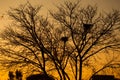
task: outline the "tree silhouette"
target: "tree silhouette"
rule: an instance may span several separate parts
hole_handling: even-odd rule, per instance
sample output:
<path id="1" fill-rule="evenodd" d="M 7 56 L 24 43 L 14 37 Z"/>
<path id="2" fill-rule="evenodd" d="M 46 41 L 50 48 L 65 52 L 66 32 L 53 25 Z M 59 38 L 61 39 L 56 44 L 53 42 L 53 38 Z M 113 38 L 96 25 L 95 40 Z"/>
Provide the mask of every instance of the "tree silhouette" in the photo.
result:
<path id="1" fill-rule="evenodd" d="M 120 43 L 119 31 L 120 27 L 120 12 L 117 10 L 113 10 L 112 12 L 104 14 L 98 14 L 97 11 L 97 7 L 95 6 L 88 5 L 87 7 L 83 8 L 80 6 L 79 1 L 73 2 L 67 1 L 69 2 L 65 2 L 59 6 L 57 6 L 57 10 L 53 12 L 51 10 L 50 13 L 50 19 L 47 17 L 43 17 L 40 13 L 41 6 L 35 7 L 34 7 L 29 3 L 26 4 L 14 9 L 11 9 L 8 13 L 8 14 L 11 18 L 13 22 L 12 25 L 4 30 L 1 36 L 2 36 L 3 42 L 1 43 L 1 47 L 0 49 L 2 56 L 6 56 L 0 61 L 5 65 L 3 66 L 10 67 L 15 66 L 23 68 L 27 67 L 28 71 L 38 71 L 44 73 L 45 76 L 49 76 L 49 72 L 54 72 L 54 71 L 59 75 L 59 79 L 62 80 L 68 80 L 72 79 L 77 80 L 82 80 L 83 67 L 87 67 L 93 69 L 93 75 L 107 68 L 107 67 L 114 68 L 119 66 L 119 61 L 116 56 L 119 51 Z M 100 59 L 102 53 L 104 56 L 102 57 L 107 57 L 108 61 L 103 64 L 99 64 L 103 66 L 99 69 L 94 66 L 95 62 L 95 61 L 104 62 L 104 61 Z M 71 79 L 70 74 L 74 75 Z M 104 55 L 110 54 L 109 55 L 108 57 Z M 116 54 L 113 56 L 111 55 Z"/>
<path id="2" fill-rule="evenodd" d="M 68 45 L 69 47 L 71 46 L 72 48 L 70 53 L 69 51 L 70 59 L 69 59 L 74 78 L 76 80 L 82 80 L 82 68 L 88 66 L 86 67 L 92 68 L 93 72 L 93 74 L 96 74 L 106 68 L 109 67 L 115 68 L 117 66 L 118 68 L 119 64 L 118 57 L 112 56 L 112 59 L 110 59 L 110 56 L 105 56 L 109 58 L 109 59 L 106 64 L 103 65 L 103 67 L 97 70 L 94 68 L 97 68 L 92 64 L 94 64 L 96 64 L 92 62 L 97 61 L 104 62 L 97 57 L 97 56 L 101 56 L 101 52 L 105 54 L 111 53 L 108 55 L 112 55 L 112 51 L 119 51 L 119 48 L 120 44 L 118 35 L 120 27 L 119 28 L 120 16 L 119 11 L 115 10 L 112 11 L 112 12 L 105 15 L 97 14 L 97 8 L 98 7 L 89 5 L 85 8 L 80 8 L 79 2 L 74 3 L 70 2 L 65 2 L 64 4 L 58 7 L 58 11 L 51 12 L 52 17 L 56 20 L 56 22 L 60 23 L 61 29 L 63 26 L 65 31 L 69 37 L 69 43 L 70 41 L 72 45 Z M 116 55 L 118 56 L 117 53 Z M 110 50 L 111 52 L 109 52 Z"/>
<path id="3" fill-rule="evenodd" d="M 15 76 L 14 73 L 11 71 L 9 71 L 9 75 L 8 73 L 9 79 L 7 80 L 22 80 L 22 76 L 23 76 L 21 71 L 17 70 L 15 72 Z"/>
<path id="4" fill-rule="evenodd" d="M 7 80 L 14 80 L 14 76 L 13 72 L 9 71 L 9 75 L 8 73 L 9 79 Z"/>
<path id="5" fill-rule="evenodd" d="M 15 75 L 16 73 L 16 80 L 22 80 L 22 76 L 23 76 L 21 71 L 16 70 Z"/>

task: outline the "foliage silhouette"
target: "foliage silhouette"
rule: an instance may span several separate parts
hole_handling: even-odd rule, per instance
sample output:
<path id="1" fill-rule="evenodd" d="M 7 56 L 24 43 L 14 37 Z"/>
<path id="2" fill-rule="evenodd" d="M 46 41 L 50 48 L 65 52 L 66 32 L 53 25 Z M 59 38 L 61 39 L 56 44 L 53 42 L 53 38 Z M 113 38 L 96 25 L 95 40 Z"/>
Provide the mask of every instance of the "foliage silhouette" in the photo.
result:
<path id="1" fill-rule="evenodd" d="M 15 76 L 14 73 L 15 72 L 9 71 L 8 77 L 10 78 L 7 80 L 22 80 L 22 76 L 23 76 L 22 72 L 18 70 L 16 70 L 15 73 Z"/>
<path id="2" fill-rule="evenodd" d="M 9 75 L 8 73 L 9 79 L 7 80 L 14 80 L 14 76 L 13 72 L 9 71 Z"/>
<path id="3" fill-rule="evenodd" d="M 16 80 L 22 80 L 22 76 L 23 76 L 21 71 L 16 70 L 15 75 L 16 73 Z"/>

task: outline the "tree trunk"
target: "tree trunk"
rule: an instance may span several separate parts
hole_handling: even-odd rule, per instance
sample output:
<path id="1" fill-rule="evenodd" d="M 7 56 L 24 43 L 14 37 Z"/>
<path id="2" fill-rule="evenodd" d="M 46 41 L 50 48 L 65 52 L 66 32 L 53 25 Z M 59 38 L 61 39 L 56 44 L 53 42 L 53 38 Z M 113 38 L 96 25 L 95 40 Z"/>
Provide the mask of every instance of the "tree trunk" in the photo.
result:
<path id="1" fill-rule="evenodd" d="M 77 63 L 77 56 L 75 62 L 76 63 L 75 66 L 76 71 L 75 72 L 76 76 L 75 74 L 75 80 L 77 80 L 78 76 L 78 69 L 77 65 L 78 61 Z"/>
<path id="2" fill-rule="evenodd" d="M 80 66 L 79 75 L 79 80 L 82 80 L 82 58 L 80 56 L 80 61 L 79 68 Z"/>

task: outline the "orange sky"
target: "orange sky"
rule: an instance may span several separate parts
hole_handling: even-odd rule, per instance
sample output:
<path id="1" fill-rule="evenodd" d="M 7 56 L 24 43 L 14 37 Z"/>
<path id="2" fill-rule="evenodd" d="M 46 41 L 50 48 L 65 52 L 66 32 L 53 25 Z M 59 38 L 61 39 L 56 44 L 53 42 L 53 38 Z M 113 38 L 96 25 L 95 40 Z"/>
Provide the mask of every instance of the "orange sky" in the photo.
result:
<path id="1" fill-rule="evenodd" d="M 6 13 L 9 9 L 11 6 L 13 8 L 18 6 L 18 5 L 26 3 L 28 1 L 34 5 L 38 5 L 42 4 L 43 6 L 42 11 L 46 12 L 47 10 L 52 9 L 54 9 L 52 8 L 56 6 L 54 5 L 59 5 L 61 3 L 65 1 L 66 0 L 0 0 L 0 30 L 5 26 L 7 26 L 9 21 L 7 17 L 6 18 Z M 109 9 L 115 8 L 120 9 L 120 0 L 81 0 L 81 5 L 83 6 L 87 4 L 92 4 L 92 5 L 96 4 L 99 8 L 99 10 L 106 11 L 111 10 Z M 74 0 L 68 0 L 71 1 L 76 1 Z"/>
<path id="2" fill-rule="evenodd" d="M 43 6 L 42 11 L 46 12 L 47 10 L 52 9 L 56 6 L 54 5 L 59 5 L 59 4 L 64 2 L 65 0 L 0 0 L 0 30 L 2 30 L 5 26 L 9 25 L 9 20 L 6 13 L 9 9 L 11 6 L 13 8 L 18 6 L 18 5 L 26 3 L 28 1 L 32 4 L 35 5 L 41 5 L 42 3 Z M 112 9 L 113 8 L 119 9 L 120 11 L 120 0 L 81 0 L 81 5 L 83 6 L 87 4 L 91 4 L 92 5 L 96 4 L 101 11 L 108 11 Z M 71 1 L 76 1 L 74 0 L 68 0 Z"/>

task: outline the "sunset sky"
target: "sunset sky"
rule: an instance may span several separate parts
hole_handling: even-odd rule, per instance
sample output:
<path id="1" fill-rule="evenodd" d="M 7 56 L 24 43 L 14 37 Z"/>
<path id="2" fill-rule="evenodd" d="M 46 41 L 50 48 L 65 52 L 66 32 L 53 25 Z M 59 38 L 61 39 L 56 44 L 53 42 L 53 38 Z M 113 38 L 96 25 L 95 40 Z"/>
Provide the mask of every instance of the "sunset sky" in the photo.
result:
<path id="1" fill-rule="evenodd" d="M 47 12 L 47 10 L 52 9 L 56 6 L 54 5 L 59 5 L 59 4 L 64 2 L 66 0 L 0 0 L 0 30 L 5 26 L 9 25 L 8 24 L 7 22 L 9 21 L 7 17 L 6 18 L 7 14 L 6 12 L 9 10 L 10 7 L 14 8 L 21 4 L 23 4 L 27 2 L 28 1 L 33 5 L 43 5 L 42 11 L 45 12 Z M 118 9 L 120 10 L 120 0 L 81 0 L 81 5 L 84 6 L 88 4 L 95 5 L 96 4 L 97 5 L 99 10 L 104 12 L 112 10 L 113 8 Z M 76 1 L 74 0 L 73 0 L 71 1 Z M 72 0 L 68 0 L 70 1 Z"/>
<path id="2" fill-rule="evenodd" d="M 58 4 L 65 2 L 63 1 L 67 1 L 65 0 L 0 0 L 0 32 L 3 28 L 4 30 L 4 27 L 9 25 L 9 20 L 7 16 L 7 12 L 10 8 L 10 7 L 14 8 L 20 5 L 20 4 L 24 4 L 28 1 L 33 5 L 43 5 L 43 7 L 41 11 L 46 13 L 45 14 L 45 15 L 47 14 L 47 10 L 51 10 L 49 9 L 53 10 L 55 6 L 56 5 L 60 5 Z M 105 12 L 113 10 L 111 9 L 116 9 L 120 10 L 120 0 L 81 0 L 81 3 L 79 3 L 83 6 L 90 4 L 91 5 L 97 5 L 99 10 L 99 11 L 103 12 L 101 11 Z M 68 1 L 76 1 L 78 0 L 66 0 Z M 0 80 L 1 80 L 1 73 L 0 75 Z"/>

